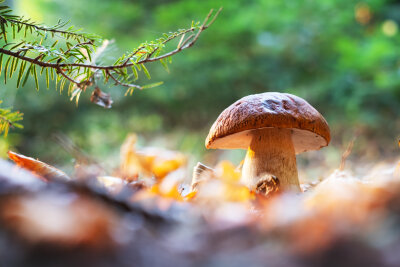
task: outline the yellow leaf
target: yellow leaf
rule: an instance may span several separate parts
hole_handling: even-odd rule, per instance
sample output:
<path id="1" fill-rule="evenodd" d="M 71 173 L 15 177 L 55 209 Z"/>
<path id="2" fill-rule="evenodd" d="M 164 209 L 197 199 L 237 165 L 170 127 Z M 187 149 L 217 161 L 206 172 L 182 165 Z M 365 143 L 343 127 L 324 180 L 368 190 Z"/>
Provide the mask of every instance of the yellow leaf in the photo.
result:
<path id="1" fill-rule="evenodd" d="M 122 159 L 121 168 L 122 176 L 126 179 L 136 179 L 141 174 L 148 177 L 154 176 L 158 179 L 162 179 L 170 173 L 186 165 L 187 160 L 186 156 L 179 152 L 162 149 L 158 148 L 148 147 L 138 150 L 134 149 L 137 139 L 136 135 L 133 134 L 128 136 L 121 148 L 121 161 Z"/>
<path id="2" fill-rule="evenodd" d="M 237 182 L 240 180 L 241 176 L 241 174 L 231 162 L 224 160 L 226 161 L 222 161 L 216 166 L 215 170 L 217 177 L 223 180 L 230 182 Z"/>

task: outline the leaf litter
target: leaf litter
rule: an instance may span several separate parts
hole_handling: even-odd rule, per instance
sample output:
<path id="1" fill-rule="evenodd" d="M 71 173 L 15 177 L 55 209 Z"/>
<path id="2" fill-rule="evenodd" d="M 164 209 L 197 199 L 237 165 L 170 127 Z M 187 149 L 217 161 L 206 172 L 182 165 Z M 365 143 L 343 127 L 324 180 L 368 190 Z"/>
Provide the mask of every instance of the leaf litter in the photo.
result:
<path id="1" fill-rule="evenodd" d="M 278 192 L 266 196 L 248 190 L 240 181 L 240 168 L 227 161 L 222 161 L 211 168 L 199 163 L 194 169 L 195 186 L 186 184 L 188 159 L 183 153 L 159 148 L 136 148 L 137 135 L 130 135 L 121 148 L 121 164 L 119 169 L 109 176 L 90 175 L 85 179 L 61 179 L 63 172 L 42 162 L 13 152 L 8 153 L 16 165 L 0 161 L 0 257 L 7 263 L 17 266 L 39 266 L 50 263 L 65 266 L 86 262 L 86 266 L 185 266 L 263 266 L 268 262 L 272 266 L 330 266 L 337 264 L 341 266 L 398 266 L 400 262 L 396 252 L 400 247 L 400 164 L 379 163 L 366 175 L 359 177 L 342 169 L 335 170 L 332 174 L 321 181 L 302 185 L 304 193 Z"/>

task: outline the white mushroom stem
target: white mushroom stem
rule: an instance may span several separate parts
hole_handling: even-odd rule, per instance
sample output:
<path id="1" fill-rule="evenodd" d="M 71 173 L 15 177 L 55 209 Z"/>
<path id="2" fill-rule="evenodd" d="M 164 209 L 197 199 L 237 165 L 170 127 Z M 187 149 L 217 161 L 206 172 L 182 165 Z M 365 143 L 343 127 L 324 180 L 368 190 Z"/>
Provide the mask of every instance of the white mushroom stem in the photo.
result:
<path id="1" fill-rule="evenodd" d="M 252 190 L 257 190 L 257 185 L 268 177 L 274 176 L 279 180 L 280 188 L 283 190 L 289 190 L 300 191 L 297 169 L 295 152 L 291 136 L 291 130 L 287 129 L 270 128 L 251 131 L 252 139 L 246 155 L 242 171 L 242 181 Z"/>

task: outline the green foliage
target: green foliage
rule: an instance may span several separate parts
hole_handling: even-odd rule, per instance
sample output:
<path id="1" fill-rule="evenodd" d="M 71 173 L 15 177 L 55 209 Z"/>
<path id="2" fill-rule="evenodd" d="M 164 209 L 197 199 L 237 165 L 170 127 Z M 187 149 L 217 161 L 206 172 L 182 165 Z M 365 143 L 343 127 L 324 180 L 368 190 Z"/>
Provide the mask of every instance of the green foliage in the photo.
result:
<path id="1" fill-rule="evenodd" d="M 23 114 L 18 111 L 13 112 L 9 109 L 0 108 L 0 134 L 4 134 L 6 137 L 10 128 L 23 128 L 23 126 L 17 122 L 23 120 Z"/>
<path id="2" fill-rule="evenodd" d="M 37 90 L 39 89 L 37 67 L 41 67 L 41 73 L 46 69 L 46 78 L 48 82 L 49 69 L 57 75 L 60 86 L 59 90 L 63 91 L 65 83 L 70 82 L 68 94 L 72 94 L 77 88 L 81 91 L 85 91 L 87 87 L 95 84 L 98 77 L 97 73 L 102 71 L 105 84 L 111 78 L 116 84 L 132 88 L 143 89 L 138 85 L 129 83 L 138 78 L 137 71 L 143 70 L 144 74 L 151 80 L 150 74 L 145 65 L 147 63 L 163 60 L 193 45 L 200 33 L 212 23 L 208 23 L 211 13 L 203 24 L 192 22 L 189 29 L 181 29 L 175 32 L 164 33 L 163 36 L 153 41 L 142 43 L 130 53 L 121 55 L 112 65 L 102 65 L 95 61 L 100 55 L 95 50 L 99 48 L 95 41 L 100 39 L 92 35 L 81 33 L 72 26 L 64 30 L 67 24 L 59 21 L 54 27 L 46 27 L 18 16 L 10 15 L 11 9 L 6 6 L 0 6 L 0 18 L 1 38 L 5 43 L 0 50 L 5 61 L 4 74 L 4 82 L 7 83 L 7 77 L 11 78 L 19 65 L 20 66 L 17 81 L 17 88 L 25 72 L 25 65 L 22 61 L 31 63 L 25 74 L 24 85 L 29 76 L 33 76 Z M 179 37 L 182 37 L 177 48 L 168 52 L 163 51 L 167 43 Z M 8 36 L 12 31 L 12 41 L 17 40 L 19 32 L 23 32 L 23 39 L 35 35 L 40 39 L 30 42 L 25 39 L 15 42 L 9 42 Z M 185 34 L 197 32 L 185 38 Z M 162 62 L 165 67 L 168 61 L 166 60 Z M 127 71 L 132 69 L 132 73 Z"/>
<path id="3" fill-rule="evenodd" d="M 111 65 L 102 64 L 98 60 L 104 52 L 109 42 L 106 39 L 103 43 L 98 36 L 87 34 L 65 22 L 58 21 L 56 25 L 49 27 L 34 22 L 21 16 L 11 14 L 12 10 L 8 6 L 0 5 L 0 40 L 3 44 L 0 48 L 0 72 L 3 76 L 5 84 L 17 72 L 16 84 L 17 88 L 26 84 L 29 77 L 33 77 L 36 90 L 39 90 L 39 75 L 45 74 L 46 88 L 50 88 L 50 78 L 55 81 L 61 93 L 66 85 L 71 99 L 78 101 L 82 92 L 86 91 L 87 88 L 93 86 L 94 90 L 91 97 L 92 102 L 107 108 L 111 107 L 112 100 L 109 95 L 100 90 L 98 83 L 102 79 L 105 85 L 110 81 L 117 85 L 128 87 L 125 95 L 133 93 L 134 89 L 142 89 L 155 87 L 162 84 L 162 81 L 142 86 L 133 83 L 139 78 L 138 72 L 142 71 L 151 80 L 150 73 L 145 64 L 160 61 L 164 67 L 168 68 L 167 63 L 170 57 L 192 46 L 197 40 L 200 34 L 213 23 L 219 12 L 219 10 L 210 21 L 212 10 L 209 14 L 203 24 L 192 22 L 189 28 L 166 33 L 154 41 L 145 42 L 141 44 L 131 52 L 123 54 Z M 167 44 L 180 36 L 180 41 L 175 49 L 167 49 Z"/>
<path id="4" fill-rule="evenodd" d="M 353 137 L 355 131 L 363 131 L 356 143 L 376 147 L 380 153 L 398 153 L 398 148 L 393 140 L 400 135 L 400 113 L 399 30 L 393 35 L 388 35 L 382 30 L 388 22 L 400 26 L 400 5 L 397 1 L 381 0 L 353 1 L 343 0 L 301 1 L 259 0 L 250 1 L 208 0 L 153 0 L 139 1 L 117 0 L 109 1 L 87 0 L 52 1 L 42 0 L 13 0 L 16 13 L 25 15 L 48 24 L 56 24 L 59 18 L 66 20 L 71 19 L 76 25 L 84 25 L 87 31 L 100 33 L 107 39 L 115 38 L 118 48 L 111 49 L 97 62 L 112 63 L 121 56 L 120 50 L 128 55 L 145 40 L 154 40 L 164 32 L 168 32 L 191 23 L 192 19 L 199 20 L 213 7 L 223 6 L 224 10 L 210 31 L 203 35 L 193 50 L 183 56 L 174 56 L 174 64 L 168 66 L 170 73 L 166 72 L 162 64 L 146 64 L 153 79 L 165 81 L 161 89 L 141 91 L 134 88 L 133 97 L 123 97 L 126 89 L 119 85 L 115 89 L 112 80 L 103 88 L 109 92 L 115 101 L 112 110 L 102 110 L 90 103 L 83 91 L 78 108 L 53 90 L 36 92 L 33 78 L 29 79 L 22 90 L 12 90 L 13 82 L 8 82 L 6 87 L 16 93 L 14 107 L 25 111 L 24 133 L 15 132 L 8 139 L 23 152 L 42 156 L 51 162 L 59 155 L 59 146 L 47 141 L 54 132 L 63 132 L 85 150 L 107 161 L 129 131 L 136 131 L 148 140 L 154 140 L 191 153 L 205 153 L 204 140 L 211 124 L 222 110 L 239 98 L 249 94 L 271 91 L 277 91 L 293 93 L 306 99 L 322 113 L 331 126 L 333 141 L 337 144 L 345 143 Z M 356 11 L 363 5 L 369 7 L 370 19 L 365 25 L 356 20 Z M 135 76 L 131 67 L 132 81 L 146 83 L 147 78 L 141 70 Z M 39 78 L 39 87 L 45 88 L 45 79 Z M 170 44 L 177 46 L 180 37 Z M 54 86 L 50 78 L 50 87 Z"/>

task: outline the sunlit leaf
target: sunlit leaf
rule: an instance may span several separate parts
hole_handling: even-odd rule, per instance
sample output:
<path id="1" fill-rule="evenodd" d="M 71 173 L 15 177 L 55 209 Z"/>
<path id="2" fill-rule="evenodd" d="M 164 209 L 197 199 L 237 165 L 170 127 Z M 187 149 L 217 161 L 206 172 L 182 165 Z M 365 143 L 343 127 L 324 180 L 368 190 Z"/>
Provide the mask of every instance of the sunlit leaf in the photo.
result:
<path id="1" fill-rule="evenodd" d="M 54 167 L 38 160 L 10 151 L 8 153 L 9 158 L 15 162 L 19 167 L 26 169 L 30 171 L 34 174 L 45 180 L 49 180 L 50 181 L 55 179 L 66 180 L 70 180 L 70 179 L 65 173 Z"/>

